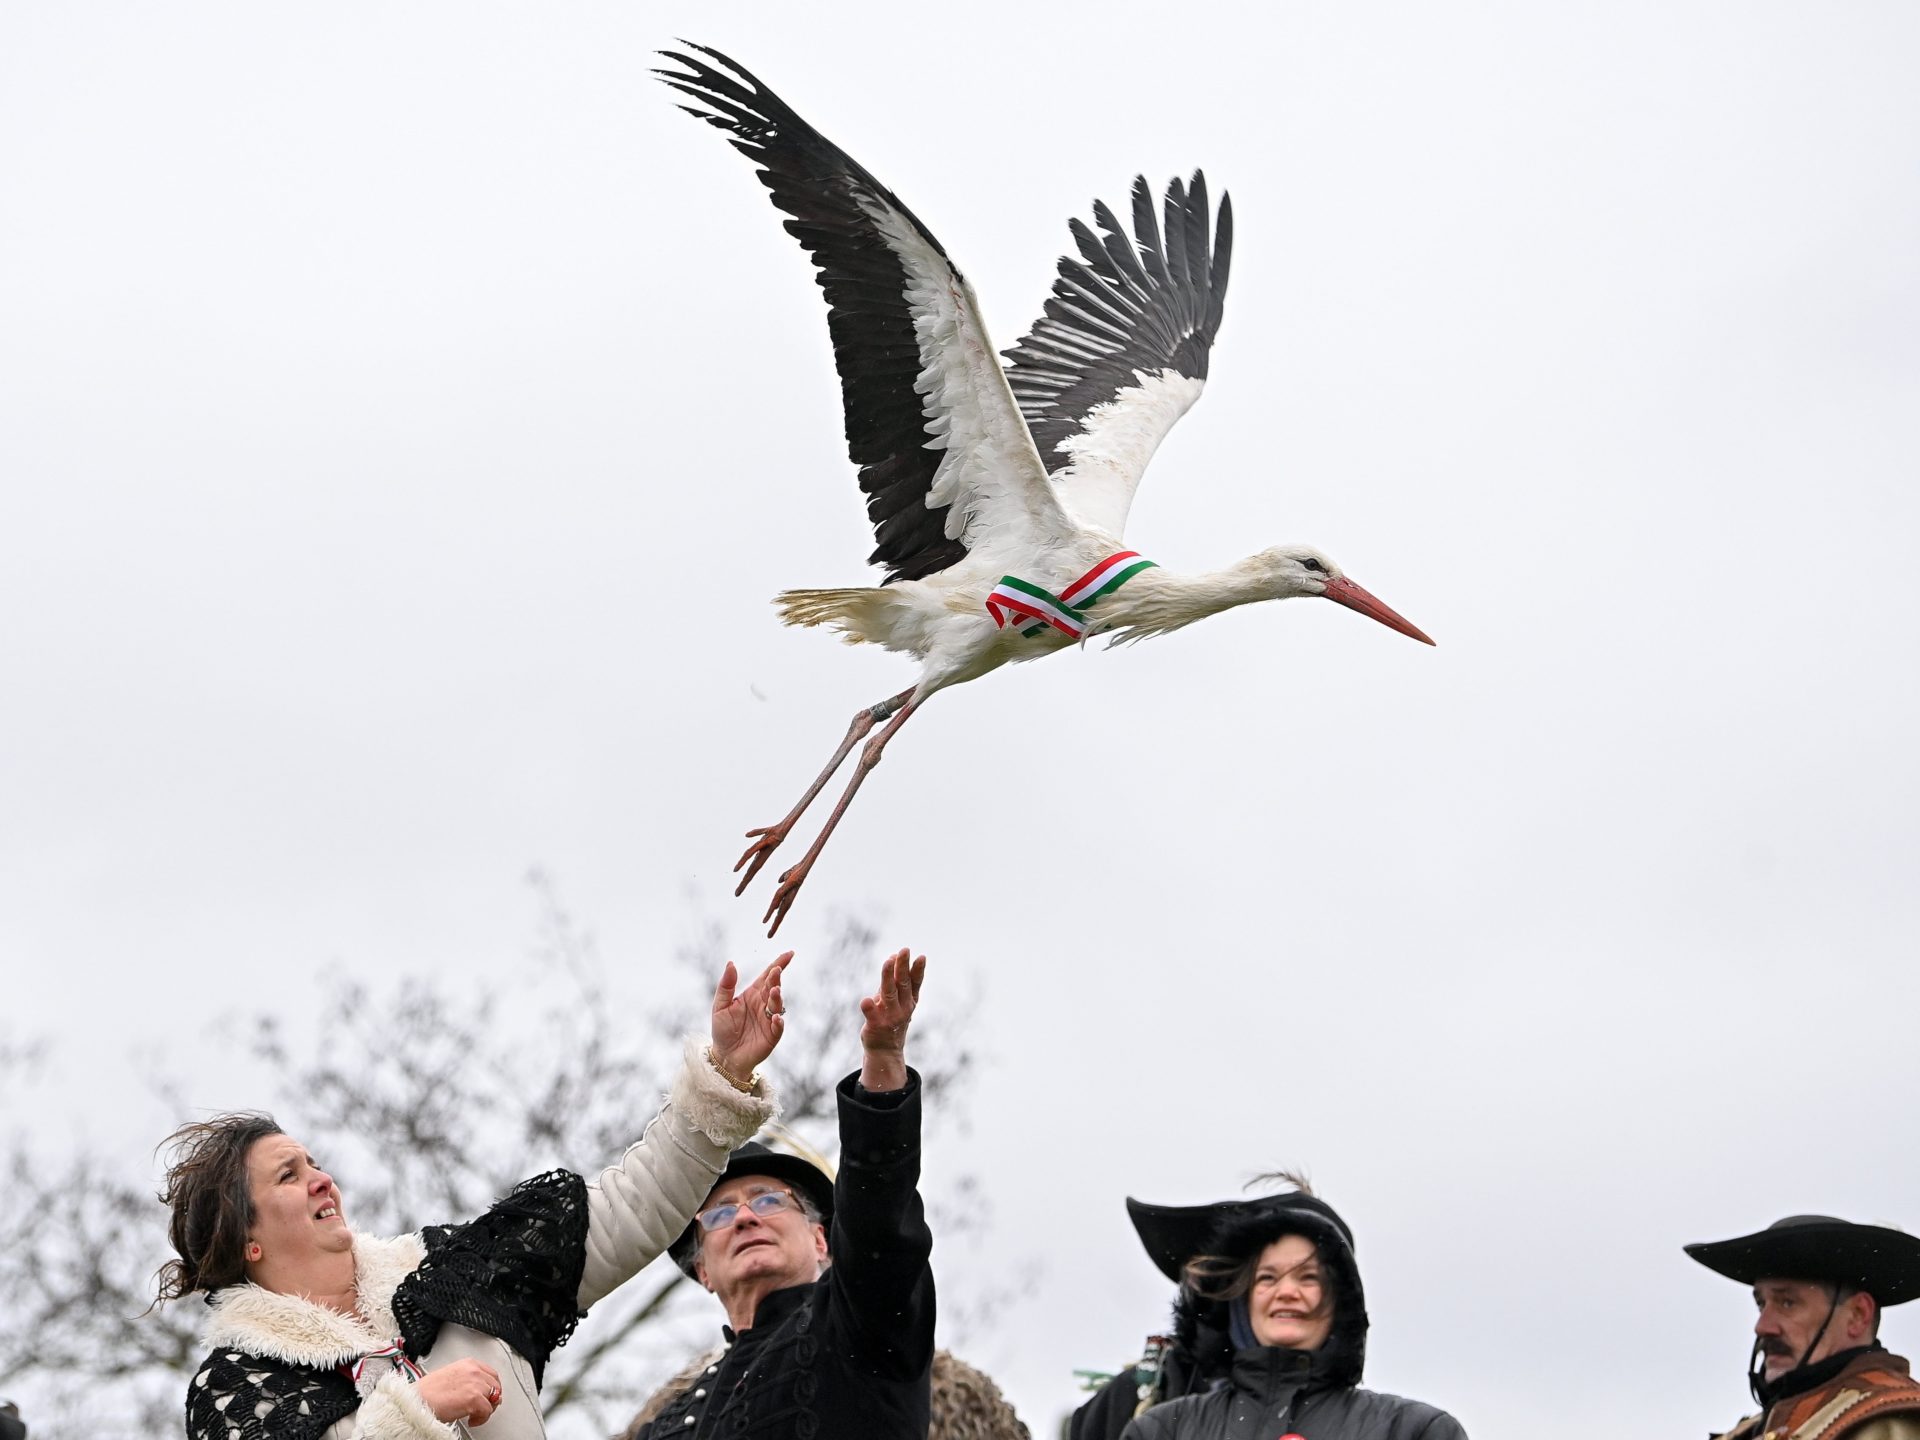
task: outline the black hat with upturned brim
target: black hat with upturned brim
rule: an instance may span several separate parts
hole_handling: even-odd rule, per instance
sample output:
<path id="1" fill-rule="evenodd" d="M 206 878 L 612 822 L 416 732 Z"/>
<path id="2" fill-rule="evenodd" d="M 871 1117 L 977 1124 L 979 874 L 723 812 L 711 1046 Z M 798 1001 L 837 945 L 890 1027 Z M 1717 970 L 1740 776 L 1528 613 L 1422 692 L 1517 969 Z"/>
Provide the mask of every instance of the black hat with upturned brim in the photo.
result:
<path id="1" fill-rule="evenodd" d="M 1336 1235 L 1350 1253 L 1353 1249 L 1352 1231 L 1332 1207 L 1318 1198 L 1297 1191 L 1194 1206 L 1161 1206 L 1126 1198 L 1126 1207 L 1149 1258 L 1171 1280 L 1181 1283 L 1186 1262 L 1207 1251 L 1225 1233 L 1241 1230 L 1245 1225 L 1299 1221 L 1301 1232 L 1315 1240 Z"/>
<path id="2" fill-rule="evenodd" d="M 1699 1242 L 1682 1247 L 1691 1258 L 1720 1274 L 1749 1285 L 1768 1278 L 1842 1283 L 1863 1290 L 1884 1308 L 1920 1298 L 1920 1238 L 1890 1227 L 1854 1223 L 1825 1215 L 1798 1215 L 1781 1218 L 1759 1232 L 1718 1242 Z"/>
<path id="3" fill-rule="evenodd" d="M 823 1222 L 830 1230 L 833 1210 L 833 1182 L 819 1167 L 798 1156 L 774 1150 L 756 1141 L 748 1141 L 730 1154 L 727 1164 L 708 1191 L 741 1176 L 763 1176 L 783 1181 L 804 1193 L 817 1209 Z M 695 1278 L 698 1219 L 691 1221 L 669 1248 L 669 1255 L 680 1269 L 691 1278 Z"/>

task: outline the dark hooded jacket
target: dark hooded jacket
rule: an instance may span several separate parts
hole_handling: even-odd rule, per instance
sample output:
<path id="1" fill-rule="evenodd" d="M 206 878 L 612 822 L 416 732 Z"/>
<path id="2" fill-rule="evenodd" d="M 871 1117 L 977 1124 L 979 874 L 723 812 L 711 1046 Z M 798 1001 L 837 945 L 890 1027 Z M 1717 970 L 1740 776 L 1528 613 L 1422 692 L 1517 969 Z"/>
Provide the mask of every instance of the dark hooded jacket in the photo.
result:
<path id="1" fill-rule="evenodd" d="M 1316 1354 L 1272 1347 L 1251 1347 L 1234 1352 L 1229 1380 L 1220 1388 L 1160 1405 L 1135 1418 L 1122 1433 L 1129 1440 L 1265 1440 L 1296 1433 L 1311 1440 L 1465 1440 L 1465 1431 L 1452 1416 L 1430 1405 L 1357 1387 L 1331 1384 Z"/>
<path id="2" fill-rule="evenodd" d="M 1097 1417 L 1090 1415 L 1105 1393 L 1075 1416 L 1074 1440 L 1103 1440 L 1117 1433 L 1127 1440 L 1269 1440 L 1295 1432 L 1312 1440 L 1465 1440 L 1465 1432 L 1453 1417 L 1430 1405 L 1360 1388 L 1369 1323 L 1359 1271 L 1343 1228 L 1309 1210 L 1297 1209 L 1283 1216 L 1252 1214 L 1233 1221 L 1219 1232 L 1211 1248 L 1223 1256 L 1249 1256 L 1285 1235 L 1298 1234 L 1313 1241 L 1333 1282 L 1334 1320 L 1326 1342 L 1314 1352 L 1253 1345 L 1235 1349 L 1230 1338 L 1229 1302 L 1203 1299 L 1184 1286 L 1175 1309 L 1175 1352 L 1180 1354 L 1185 1392 L 1145 1411 L 1118 1430 L 1081 1425 L 1081 1415 L 1109 1426 L 1133 1408 L 1111 1404 Z M 1110 1383 L 1109 1389 L 1128 1384 L 1130 1373 Z"/>

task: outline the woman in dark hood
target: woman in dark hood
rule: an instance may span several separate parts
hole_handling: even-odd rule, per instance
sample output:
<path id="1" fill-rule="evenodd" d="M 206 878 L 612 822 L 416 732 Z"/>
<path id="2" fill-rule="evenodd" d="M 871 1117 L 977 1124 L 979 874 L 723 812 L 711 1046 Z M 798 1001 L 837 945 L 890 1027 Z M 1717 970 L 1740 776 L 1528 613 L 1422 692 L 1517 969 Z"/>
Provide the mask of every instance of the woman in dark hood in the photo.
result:
<path id="1" fill-rule="evenodd" d="M 1361 1388 L 1368 1318 L 1350 1230 L 1338 1214 L 1294 1176 L 1281 1176 L 1296 1187 L 1279 1194 L 1200 1207 L 1162 1207 L 1127 1201 L 1136 1228 L 1155 1263 L 1182 1286 L 1175 1306 L 1175 1331 L 1150 1373 L 1124 1372 L 1075 1415 L 1069 1431 L 1074 1440 L 1249 1440 L 1310 1434 L 1313 1440 L 1466 1440 L 1454 1417 L 1432 1406 Z"/>

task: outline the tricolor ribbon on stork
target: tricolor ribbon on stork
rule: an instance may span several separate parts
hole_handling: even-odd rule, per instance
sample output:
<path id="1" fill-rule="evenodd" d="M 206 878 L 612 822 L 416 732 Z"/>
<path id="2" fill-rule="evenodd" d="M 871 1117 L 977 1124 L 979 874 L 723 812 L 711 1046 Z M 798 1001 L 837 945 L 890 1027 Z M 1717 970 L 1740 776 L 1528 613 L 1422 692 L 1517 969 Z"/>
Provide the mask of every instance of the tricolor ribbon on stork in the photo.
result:
<path id="1" fill-rule="evenodd" d="M 1014 616 L 1035 622 L 1020 628 L 1023 636 L 1039 635 L 1049 625 L 1076 640 L 1084 638 L 1089 626 L 1084 611 L 1147 568 L 1156 568 L 1155 563 L 1128 550 L 1107 557 L 1057 595 L 1012 575 L 1003 576 L 986 599 L 985 607 L 998 627 L 1005 627 Z"/>
<path id="2" fill-rule="evenodd" d="M 397 1370 L 407 1375 L 411 1381 L 418 1382 L 426 1373 L 406 1353 L 401 1339 L 397 1338 L 385 1347 L 364 1353 L 354 1361 L 340 1365 L 338 1369 L 358 1386 L 368 1362 L 381 1359 L 391 1360 Z"/>

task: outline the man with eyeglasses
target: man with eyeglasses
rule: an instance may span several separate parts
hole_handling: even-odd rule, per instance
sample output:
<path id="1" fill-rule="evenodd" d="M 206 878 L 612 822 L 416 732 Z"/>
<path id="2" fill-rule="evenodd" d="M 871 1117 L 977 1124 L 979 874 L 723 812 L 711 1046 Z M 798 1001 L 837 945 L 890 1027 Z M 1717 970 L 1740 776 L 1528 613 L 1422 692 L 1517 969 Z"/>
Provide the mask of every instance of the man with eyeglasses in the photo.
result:
<path id="1" fill-rule="evenodd" d="M 919 1195 L 920 1078 L 905 1064 L 906 1039 L 927 963 L 901 950 L 885 960 L 877 993 L 862 1000 L 862 1067 L 838 1086 L 841 1159 L 834 1181 L 807 1160 L 751 1142 L 735 1151 L 698 1214 L 669 1250 L 681 1269 L 716 1296 L 726 1311 L 725 1349 L 652 1419 L 629 1433 L 638 1440 L 713 1436 L 885 1440 L 926 1440 L 935 1312 L 930 1236 Z"/>
<path id="2" fill-rule="evenodd" d="M 1920 1440 L 1920 1393 L 1905 1359 L 1889 1353 L 1877 1339 L 1881 1309 L 1920 1297 L 1920 1239 L 1890 1227 L 1856 1224 L 1823 1215 L 1796 1215 L 1744 1237 L 1685 1245 L 1686 1254 L 1714 1271 L 1751 1286 L 1757 1312 L 1748 1384 L 1761 1410 L 1726 1432 L 1721 1440 Z"/>

